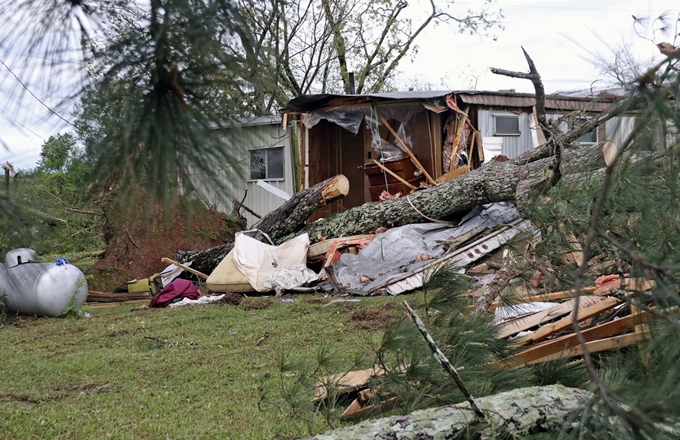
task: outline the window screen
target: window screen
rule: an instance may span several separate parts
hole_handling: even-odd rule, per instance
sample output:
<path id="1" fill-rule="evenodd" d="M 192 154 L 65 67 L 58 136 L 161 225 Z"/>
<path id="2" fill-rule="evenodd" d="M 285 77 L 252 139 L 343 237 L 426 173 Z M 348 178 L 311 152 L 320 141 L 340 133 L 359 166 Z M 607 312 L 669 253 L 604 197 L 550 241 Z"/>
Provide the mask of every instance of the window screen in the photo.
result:
<path id="1" fill-rule="evenodd" d="M 495 127 L 495 135 L 500 136 L 520 136 L 519 121 L 519 116 L 513 115 L 494 115 Z"/>
<path id="2" fill-rule="evenodd" d="M 285 178 L 284 169 L 284 159 L 283 146 L 273 148 L 250 150 L 250 167 L 249 180 L 274 179 L 280 180 Z"/>

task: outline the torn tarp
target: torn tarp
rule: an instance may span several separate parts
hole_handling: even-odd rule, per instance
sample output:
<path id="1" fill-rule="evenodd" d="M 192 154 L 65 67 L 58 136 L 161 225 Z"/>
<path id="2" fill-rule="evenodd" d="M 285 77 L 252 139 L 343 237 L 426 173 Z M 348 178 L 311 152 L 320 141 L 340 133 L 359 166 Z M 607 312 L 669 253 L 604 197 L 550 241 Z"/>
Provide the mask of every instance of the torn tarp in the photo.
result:
<path id="1" fill-rule="evenodd" d="M 338 282 L 348 290 L 364 294 L 371 294 L 383 288 L 391 295 L 421 287 L 427 270 L 437 268 L 443 262 L 452 261 L 467 264 L 496 249 L 518 233 L 520 229 L 532 227 L 529 221 L 521 222 L 519 213 L 513 205 L 504 203 L 494 203 L 477 208 L 469 214 L 455 227 L 438 223 L 414 224 L 391 229 L 377 236 L 357 254 L 343 254 L 334 269 Z M 469 240 L 483 232 L 487 234 L 465 246 L 446 246 L 458 238 Z"/>

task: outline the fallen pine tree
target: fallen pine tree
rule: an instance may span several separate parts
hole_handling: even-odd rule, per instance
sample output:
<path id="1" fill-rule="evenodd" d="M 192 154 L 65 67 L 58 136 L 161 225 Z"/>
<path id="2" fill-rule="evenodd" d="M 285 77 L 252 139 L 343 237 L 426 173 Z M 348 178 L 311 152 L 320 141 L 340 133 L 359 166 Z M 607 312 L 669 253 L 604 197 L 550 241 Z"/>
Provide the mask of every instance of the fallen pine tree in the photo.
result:
<path id="1" fill-rule="evenodd" d="M 483 420 L 477 418 L 467 402 L 461 404 L 416 411 L 406 416 L 395 416 L 362 422 L 356 425 L 340 428 L 309 438 L 315 440 L 384 439 L 408 438 L 415 439 L 454 438 L 494 439 L 549 432 L 558 432 L 571 412 L 580 408 L 589 397 L 589 393 L 577 388 L 569 388 L 559 385 L 521 388 L 477 399 L 477 404 L 485 416 Z"/>

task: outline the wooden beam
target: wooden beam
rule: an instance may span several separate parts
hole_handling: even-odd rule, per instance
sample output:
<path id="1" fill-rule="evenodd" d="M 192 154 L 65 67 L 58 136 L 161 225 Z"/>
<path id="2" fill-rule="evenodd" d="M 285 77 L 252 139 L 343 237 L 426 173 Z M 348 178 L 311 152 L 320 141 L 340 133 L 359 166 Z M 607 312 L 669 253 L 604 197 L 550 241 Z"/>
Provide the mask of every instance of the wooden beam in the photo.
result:
<path id="1" fill-rule="evenodd" d="M 620 348 L 637 343 L 644 340 L 648 337 L 649 332 L 636 332 L 604 339 L 594 340 L 585 344 L 585 348 L 590 354 Z M 578 345 L 544 357 L 534 360 L 526 365 L 538 364 L 561 359 L 583 355 L 585 349 L 579 343 Z"/>
<path id="2" fill-rule="evenodd" d="M 453 165 L 456 152 L 457 152 L 458 146 L 459 141 L 466 123 L 468 112 L 469 114 L 470 107 L 471 106 L 467 105 L 464 110 L 465 115 L 466 117 L 461 120 L 456 114 L 456 132 L 451 149 L 450 157 L 450 161 L 451 165 Z"/>
<path id="3" fill-rule="evenodd" d="M 575 346 L 579 344 L 576 334 L 572 333 L 531 347 L 517 354 L 503 360 L 499 361 L 493 365 L 497 368 L 518 368 L 533 364 L 537 360 Z M 623 334 L 634 329 L 636 321 L 632 314 L 622 318 L 599 325 L 581 332 L 586 341 L 591 341 Z M 642 312 L 643 319 L 653 319 L 654 316 L 646 312 Z"/>
<path id="4" fill-rule="evenodd" d="M 161 261 L 167 264 L 173 264 L 191 273 L 200 277 L 201 278 L 206 279 L 209 277 L 203 273 L 191 268 L 191 267 L 185 265 L 176 261 L 164 257 L 160 259 L 162 260 Z"/>
<path id="5" fill-rule="evenodd" d="M 377 114 L 381 122 L 395 138 L 400 144 L 405 152 L 410 157 L 414 164 L 422 174 L 424 174 L 430 184 L 435 185 L 436 183 L 422 165 L 417 159 L 411 150 L 399 136 L 389 123 L 379 112 L 376 107 Z"/>

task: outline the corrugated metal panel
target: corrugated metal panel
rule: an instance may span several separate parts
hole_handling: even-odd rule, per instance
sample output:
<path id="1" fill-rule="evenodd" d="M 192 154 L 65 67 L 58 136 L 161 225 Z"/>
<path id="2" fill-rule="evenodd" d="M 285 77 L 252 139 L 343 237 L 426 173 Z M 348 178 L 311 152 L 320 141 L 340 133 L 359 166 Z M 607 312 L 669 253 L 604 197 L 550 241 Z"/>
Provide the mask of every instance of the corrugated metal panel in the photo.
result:
<path id="1" fill-rule="evenodd" d="M 224 177 L 227 164 L 216 164 L 209 170 L 192 170 L 190 179 L 198 192 L 212 204 L 216 204 L 219 211 L 231 213 L 233 199 L 241 200 L 246 190 L 248 191 L 244 204 L 260 215 L 264 215 L 281 206 L 285 201 L 256 185 L 256 181 L 248 181 L 249 167 L 249 150 L 280 146 L 284 146 L 284 179 L 279 181 L 266 181 L 272 185 L 292 195 L 294 194 L 293 157 L 289 132 L 284 132 L 280 124 L 274 123 L 274 125 L 250 125 L 234 129 L 223 129 L 223 140 L 225 148 L 235 150 L 234 155 L 237 159 L 238 172 L 242 177 L 229 179 L 225 177 L 219 183 L 223 185 L 220 189 L 213 184 L 215 175 Z M 242 214 L 247 218 L 249 226 L 256 222 L 257 218 L 242 210 Z"/>
<path id="2" fill-rule="evenodd" d="M 393 92 L 359 95 L 321 94 L 304 95 L 293 99 L 287 103 L 281 112 L 296 111 L 310 111 L 327 105 L 348 106 L 369 102 L 399 100 L 418 100 L 423 101 L 443 98 L 450 94 L 456 94 L 464 103 L 506 107 L 530 107 L 535 105 L 534 93 L 519 93 L 511 91 L 465 91 L 445 90 L 443 91 L 411 91 Z M 591 98 L 569 97 L 557 95 L 548 95 L 546 100 L 546 108 L 557 110 L 567 110 L 581 109 L 587 106 L 593 111 L 600 111 L 609 106 L 612 102 L 594 102 Z"/>
<path id="3" fill-rule="evenodd" d="M 626 117 L 615 117 L 605 122 L 605 131 L 607 139 L 611 140 L 618 146 L 622 146 L 628 136 L 632 131 L 635 121 L 635 117 L 624 116 Z"/>
<path id="4" fill-rule="evenodd" d="M 533 148 L 533 144 L 531 130 L 532 115 L 524 113 L 520 114 L 499 112 L 484 110 L 478 111 L 478 129 L 482 137 L 502 137 L 503 141 L 502 148 L 503 154 L 509 158 L 514 158 Z M 519 116 L 520 136 L 495 136 L 495 130 L 494 115 L 503 115 L 503 114 Z"/>
<path id="5" fill-rule="evenodd" d="M 464 94 L 462 93 L 457 95 L 464 103 L 490 106 L 505 107 L 531 107 L 535 105 L 535 98 L 530 95 L 523 95 L 483 94 Z M 594 102 L 586 100 L 570 99 L 553 99 L 549 98 L 545 100 L 545 105 L 547 109 L 569 111 L 585 109 L 589 111 L 599 112 L 609 107 L 612 104 L 608 102 Z"/>

